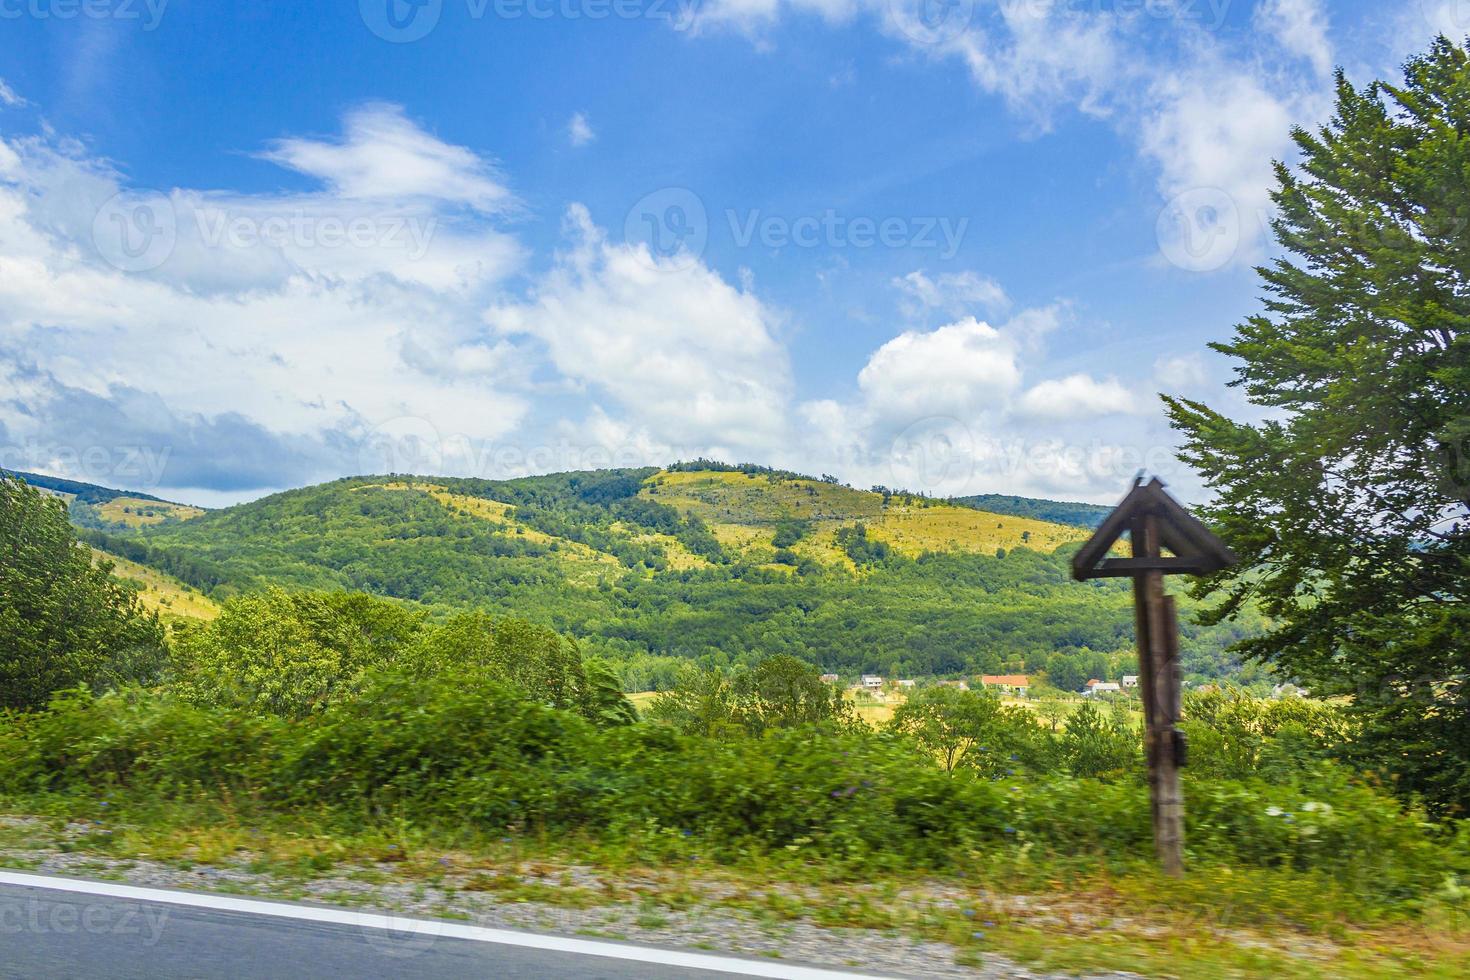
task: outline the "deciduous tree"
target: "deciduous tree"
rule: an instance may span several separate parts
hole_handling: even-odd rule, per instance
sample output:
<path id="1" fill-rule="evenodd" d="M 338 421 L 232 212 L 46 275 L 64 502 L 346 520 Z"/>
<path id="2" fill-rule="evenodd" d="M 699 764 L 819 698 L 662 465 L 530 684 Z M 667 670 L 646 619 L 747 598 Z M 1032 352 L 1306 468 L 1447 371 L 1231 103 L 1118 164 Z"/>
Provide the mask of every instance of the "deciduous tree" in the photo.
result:
<path id="1" fill-rule="evenodd" d="M 82 684 L 104 687 L 130 680 L 152 680 L 166 660 L 165 635 L 155 615 L 143 611 L 134 592 L 111 575 L 112 562 L 94 560 L 91 550 L 77 543 L 62 500 L 0 473 L 0 707 L 31 709 L 41 707 L 54 691 Z"/>

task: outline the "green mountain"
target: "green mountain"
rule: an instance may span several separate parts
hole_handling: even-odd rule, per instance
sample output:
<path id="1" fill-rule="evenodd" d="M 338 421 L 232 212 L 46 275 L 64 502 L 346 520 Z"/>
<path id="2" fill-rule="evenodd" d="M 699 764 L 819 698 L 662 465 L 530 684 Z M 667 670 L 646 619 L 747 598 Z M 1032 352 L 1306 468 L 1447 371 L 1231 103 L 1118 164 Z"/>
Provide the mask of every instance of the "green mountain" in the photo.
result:
<path id="1" fill-rule="evenodd" d="M 119 490 L 93 484 L 22 471 L 0 470 L 0 474 L 17 477 L 31 485 L 66 499 L 72 522 L 80 527 L 121 529 L 190 519 L 204 513 L 203 508 L 171 502 L 143 492 Z"/>
<path id="2" fill-rule="evenodd" d="M 23 471 L 0 470 L 0 474 L 19 477 L 32 486 L 43 489 L 70 499 L 92 504 L 104 503 L 120 497 L 128 497 L 140 500 L 163 502 L 158 498 L 145 493 L 119 490 L 87 483 Z"/>
<path id="3" fill-rule="evenodd" d="M 659 683 L 683 657 L 733 664 L 777 652 L 794 654 L 833 671 L 923 676 L 1040 668 L 1055 654 L 1082 659 L 1090 674 L 1131 672 L 1133 623 L 1129 590 L 1116 580 L 1077 584 L 1068 575 L 1067 558 L 1088 532 L 1081 528 L 886 491 L 870 492 L 757 467 L 698 469 L 685 466 L 559 474 L 506 481 L 398 476 L 357 477 L 277 494 L 254 502 L 155 525 L 83 531 L 93 545 L 175 578 L 215 600 L 266 586 L 358 589 L 427 605 L 436 612 L 473 607 L 522 616 L 580 638 L 589 648 L 620 663 L 630 685 Z M 1222 648 L 1241 634 L 1234 628 L 1185 625 L 1186 670 L 1204 679 L 1240 669 Z"/>
<path id="4" fill-rule="evenodd" d="M 984 494 L 963 497 L 951 498 L 950 503 L 996 513 L 1035 518 L 1039 520 L 1071 525 L 1094 530 L 1112 509 L 1110 506 L 1075 502 L 1067 502 L 1000 494 Z"/>

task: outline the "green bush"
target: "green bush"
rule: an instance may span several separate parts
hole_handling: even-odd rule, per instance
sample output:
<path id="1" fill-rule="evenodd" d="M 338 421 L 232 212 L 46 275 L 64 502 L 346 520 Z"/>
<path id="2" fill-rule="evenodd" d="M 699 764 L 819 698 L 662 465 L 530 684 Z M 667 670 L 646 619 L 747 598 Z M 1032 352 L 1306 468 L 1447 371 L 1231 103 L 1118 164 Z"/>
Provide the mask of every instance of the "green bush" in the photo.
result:
<path id="1" fill-rule="evenodd" d="M 1143 761 L 1141 730 L 1130 722 L 1125 711 L 1116 711 L 1107 716 L 1089 700 L 1070 716 L 1057 744 L 1058 760 L 1076 777 L 1127 777 L 1142 771 Z"/>
<path id="2" fill-rule="evenodd" d="M 637 716 L 610 667 L 596 660 L 585 660 L 578 645 L 549 629 L 523 620 L 462 612 L 441 625 L 427 624 L 425 613 L 396 602 L 356 592 L 293 592 L 272 588 L 226 602 L 218 620 L 184 631 L 179 639 L 177 694 L 195 703 L 300 718 L 355 699 L 373 674 L 395 670 L 416 678 L 482 676 L 496 679 L 549 706 L 573 710 L 600 724 L 624 724 Z"/>
<path id="3" fill-rule="evenodd" d="M 277 587 L 228 601 L 216 621 L 186 633 L 181 643 L 181 667 L 187 692 L 203 704 L 236 705 L 287 717 L 301 717 L 335 701 L 352 695 L 367 669 L 396 662 L 416 639 L 425 614 L 361 593 L 333 592 L 289 593 Z"/>
<path id="4" fill-rule="evenodd" d="M 1017 770 L 1048 771 L 1055 763 L 1055 752 L 1051 741 L 1026 708 L 1004 706 L 998 696 L 988 692 L 961 690 L 944 685 L 920 689 L 897 708 L 887 728 L 911 739 L 947 771 L 964 768 L 994 779 L 1015 775 Z"/>
<path id="5" fill-rule="evenodd" d="M 1309 771 L 1351 741 L 1354 731 L 1341 710 L 1333 704 L 1297 697 L 1258 699 L 1237 690 L 1217 690 L 1203 693 L 1189 692 L 1184 695 L 1182 728 L 1189 737 L 1189 769 L 1196 774 L 1235 779 L 1257 777 L 1284 782 Z"/>
<path id="6" fill-rule="evenodd" d="M 325 805 L 373 815 L 400 814 L 421 820 L 462 821 L 488 828 L 532 824 L 542 827 L 575 825 L 582 820 L 579 801 L 562 778 L 569 769 L 596 755 L 592 726 L 579 716 L 532 701 L 515 689 L 480 675 L 438 676 L 425 680 L 390 674 L 373 678 L 359 698 L 333 706 L 312 724 L 295 726 L 277 769 L 274 787 L 277 798 L 294 805 Z"/>
<path id="7" fill-rule="evenodd" d="M 400 671 L 372 673 L 356 697 L 297 720 L 189 704 L 156 693 L 94 695 L 82 689 L 57 697 L 46 711 L 0 717 L 0 790 L 14 801 L 53 793 L 93 802 L 110 795 L 116 807 L 202 799 L 277 815 L 309 813 L 350 830 L 411 825 L 435 833 L 589 835 L 613 844 L 634 841 L 731 863 L 772 854 L 818 862 L 840 874 L 879 869 L 961 869 L 979 861 L 1054 861 L 1074 867 L 1125 867 L 1152 859 L 1148 792 L 1138 779 L 1103 780 L 1059 774 L 992 776 L 964 765 L 949 773 L 907 736 L 829 724 L 773 728 L 761 737 L 707 737 L 648 723 L 600 728 L 579 715 L 532 700 L 516 688 L 475 673 L 421 678 Z M 1442 888 L 1447 876 L 1470 873 L 1470 835 L 1453 824 L 1427 822 L 1424 815 L 1323 761 L 1288 783 L 1186 774 L 1188 861 L 1195 866 L 1275 868 L 1321 876 L 1367 903 L 1413 906 Z"/>
<path id="8" fill-rule="evenodd" d="M 673 688 L 655 697 L 648 716 L 688 734 L 719 736 L 759 735 L 767 731 L 809 724 L 827 723 L 846 728 L 858 723 L 851 707 L 840 689 L 822 680 L 818 671 L 806 662 L 788 655 L 773 655 L 730 676 L 720 670 L 686 665 Z"/>
<path id="9" fill-rule="evenodd" d="M 166 797 L 204 792 L 237 791 L 251 792 L 263 786 L 275 772 L 285 726 L 276 718 L 235 711 L 203 708 L 154 694 L 112 693 L 98 697 L 83 688 L 57 694 L 46 711 L 11 714 L 0 719 L 0 757 L 7 761 L 0 769 L 0 791 L 17 794 L 51 791 L 72 791 L 94 794 L 111 787 L 133 788 Z"/>

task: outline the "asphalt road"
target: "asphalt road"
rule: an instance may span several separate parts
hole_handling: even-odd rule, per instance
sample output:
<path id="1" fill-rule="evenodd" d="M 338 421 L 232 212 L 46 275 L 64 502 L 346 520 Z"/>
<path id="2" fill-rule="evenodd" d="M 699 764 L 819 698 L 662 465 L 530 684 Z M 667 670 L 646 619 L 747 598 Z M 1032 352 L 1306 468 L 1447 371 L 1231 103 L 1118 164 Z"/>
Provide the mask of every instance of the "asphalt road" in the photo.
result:
<path id="1" fill-rule="evenodd" d="M 328 978 L 342 980 L 413 977 L 580 978 L 728 978 L 732 976 L 791 977 L 800 980 L 836 980 L 853 974 L 769 961 L 746 961 L 706 953 L 477 927 L 462 922 L 401 918 L 359 911 L 0 871 L 0 978 L 96 977 L 117 978 Z"/>

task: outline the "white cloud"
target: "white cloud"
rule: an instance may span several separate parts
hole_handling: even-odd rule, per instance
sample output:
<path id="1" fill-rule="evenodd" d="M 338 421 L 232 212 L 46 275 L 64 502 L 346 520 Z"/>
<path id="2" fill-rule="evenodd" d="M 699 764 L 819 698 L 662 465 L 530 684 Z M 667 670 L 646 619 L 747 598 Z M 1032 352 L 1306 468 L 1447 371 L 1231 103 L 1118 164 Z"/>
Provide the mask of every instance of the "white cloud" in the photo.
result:
<path id="1" fill-rule="evenodd" d="M 653 465 L 664 465 L 681 454 L 682 448 L 657 438 L 644 426 L 638 426 L 612 416 L 600 405 L 594 403 L 585 417 L 579 420 L 563 419 L 557 425 L 559 435 L 575 452 L 574 465 L 554 467 L 558 469 L 589 469 Z M 541 473 L 553 467 L 542 467 Z M 531 468 L 527 473 L 535 473 L 537 469 Z"/>
<path id="2" fill-rule="evenodd" d="M 1044 381 L 1024 392 L 1018 405 L 1021 413 L 1032 418 L 1049 420 L 1090 419 L 1112 414 L 1129 414 L 1139 411 L 1133 394 L 1115 379 L 1110 378 L 1100 381 L 1084 373 L 1076 373 L 1060 379 Z"/>
<path id="3" fill-rule="evenodd" d="M 784 16 L 815 16 L 830 24 L 845 24 L 861 14 L 870 16 L 886 33 L 914 53 L 935 59 L 958 58 L 981 88 L 1001 96 L 1014 107 L 1025 111 L 1029 120 L 1044 128 L 1048 111 L 1061 102 L 1074 100 L 1086 111 L 1104 113 L 1104 95 L 1131 71 L 1132 60 L 1119 40 L 1130 18 L 1116 16 L 1112 9 L 1087 10 L 1087 5 L 1046 0 L 1000 3 L 956 3 L 940 8 L 921 0 L 713 0 L 691 10 L 693 34 L 726 27 L 760 39 Z"/>
<path id="4" fill-rule="evenodd" d="M 988 324 L 969 317 L 929 332 L 908 331 L 889 341 L 873 353 L 857 378 L 868 408 L 879 416 L 912 421 L 925 416 L 972 417 L 988 408 L 1002 405 L 1021 381 L 1014 341 Z"/>
<path id="5" fill-rule="evenodd" d="M 1382 66 L 1385 70 L 1395 67 L 1409 57 L 1422 53 L 1435 36 L 1443 35 L 1457 42 L 1463 41 L 1470 33 L 1470 7 L 1462 0 L 1420 0 L 1420 2 L 1403 5 L 1389 41 L 1392 50 L 1387 53 L 1388 64 Z"/>
<path id="6" fill-rule="evenodd" d="M 169 459 L 163 487 L 208 487 L 237 493 L 358 471 L 364 439 L 383 422 L 410 415 L 444 436 L 490 441 L 516 429 L 528 411 L 525 353 L 486 332 L 480 317 L 485 301 L 520 263 L 521 246 L 479 217 L 460 214 L 460 204 L 489 205 L 495 195 L 473 183 L 490 170 L 403 121 L 377 129 L 356 112 L 347 143 L 359 161 L 404 159 L 454 161 L 461 190 L 431 195 L 411 179 L 379 180 L 373 166 L 321 165 L 326 192 L 258 197 L 185 188 L 147 197 L 123 190 L 116 172 L 65 141 L 35 137 L 0 140 L 0 364 L 13 382 L 0 397 L 0 441 L 16 462 L 76 459 L 88 447 L 115 454 L 140 446 Z M 148 206 L 150 226 L 167 231 L 140 241 L 166 244 L 149 267 L 130 272 L 118 235 L 138 229 L 108 223 L 140 200 Z M 403 229 L 414 224 L 429 235 L 416 243 Z M 105 473 L 74 471 L 68 474 L 108 483 Z"/>
<path id="7" fill-rule="evenodd" d="M 1211 249 L 1210 237 L 1224 235 L 1233 258 L 1244 263 L 1257 260 L 1271 210 L 1272 161 L 1289 156 L 1291 126 L 1315 112 L 1307 106 L 1313 95 L 1282 95 L 1282 88 L 1252 72 L 1225 65 L 1204 52 L 1197 67 L 1189 73 L 1170 74 L 1154 81 L 1150 94 L 1155 107 L 1139 127 L 1140 150 L 1158 166 L 1161 194 L 1192 209 L 1195 203 L 1205 204 L 1218 216 L 1205 223 L 1190 213 L 1185 234 L 1193 237 L 1181 245 L 1190 252 Z M 1207 258 L 1205 268 L 1220 268 L 1226 262 Z"/>
<path id="8" fill-rule="evenodd" d="M 494 164 L 466 148 L 442 142 L 410 121 L 399 106 L 379 103 L 356 108 L 344 118 L 344 132 L 341 141 L 288 138 L 276 141 L 263 157 L 324 181 L 336 196 L 349 199 L 388 199 L 421 198 L 466 205 L 482 212 L 495 212 L 514 203 Z"/>
<path id="9" fill-rule="evenodd" d="M 884 484 L 942 496 L 986 492 L 1005 492 L 1102 501 L 1116 499 L 1120 487 L 1141 467 L 1189 487 L 1191 477 L 1179 469 L 1155 402 L 1136 397 L 1116 379 L 1077 373 L 1027 386 L 1026 376 L 1045 367 L 1047 337 L 1071 318 L 1065 305 L 1022 310 L 996 326 L 968 317 L 928 331 L 908 330 L 876 348 L 860 371 L 852 399 L 815 399 L 798 405 L 799 432 L 790 464 L 808 471 L 823 469 L 843 475 L 857 485 Z"/>
<path id="10" fill-rule="evenodd" d="M 1202 387 L 1208 383 L 1209 377 L 1202 357 L 1197 352 L 1179 355 L 1167 355 L 1156 359 L 1154 367 L 1154 378 L 1156 383 L 1166 393 L 1172 394 Z"/>
<path id="11" fill-rule="evenodd" d="M 1328 75 L 1333 69 L 1333 50 L 1327 36 L 1327 19 L 1319 0 L 1264 0 L 1254 11 L 1253 21 L 1257 28 L 1275 37 L 1285 50 L 1307 60 L 1319 75 Z"/>
<path id="12" fill-rule="evenodd" d="M 567 129 L 568 138 L 572 146 L 577 147 L 584 146 L 596 140 L 596 135 L 585 115 L 579 111 L 571 117 Z"/>
<path id="13" fill-rule="evenodd" d="M 503 304 L 490 309 L 486 319 L 503 337 L 531 336 L 544 343 L 553 366 L 564 376 L 610 396 L 628 416 L 630 424 L 656 442 L 692 448 L 722 443 L 748 453 L 767 452 L 787 435 L 785 413 L 792 385 L 786 351 L 773 335 L 775 315 L 750 292 L 735 288 L 702 264 L 656 260 L 645 246 L 610 243 L 581 205 L 568 209 L 566 229 L 571 243 L 550 272 L 537 283 L 528 302 Z"/>
<path id="14" fill-rule="evenodd" d="M 945 273 L 931 279 L 923 270 L 916 270 L 894 280 L 892 284 L 907 296 L 906 310 L 915 317 L 927 310 L 939 310 L 951 316 L 958 316 L 967 311 L 978 309 L 994 312 L 1004 311 L 1011 303 L 1003 288 L 994 280 L 968 270 L 957 273 Z"/>
<path id="15" fill-rule="evenodd" d="M 727 27 L 749 34 L 756 34 L 777 22 L 784 13 L 791 12 L 800 15 L 815 15 L 829 23 L 840 23 L 851 19 L 864 5 L 864 0 L 712 0 L 680 12 L 687 20 L 675 20 L 677 28 L 697 31 Z"/>
<path id="16" fill-rule="evenodd" d="M 1250 57 L 1213 39 L 1195 38 L 1184 47 L 1182 60 L 1169 70 L 1156 72 L 1147 88 L 1136 131 L 1140 153 L 1158 167 L 1160 193 L 1170 201 L 1157 224 L 1164 258 L 1199 272 L 1259 261 L 1268 235 L 1272 210 L 1273 162 L 1293 156 L 1292 127 L 1325 119 L 1330 110 L 1333 55 L 1325 12 L 1318 0 L 1264 0 L 1252 18 L 1260 37 L 1271 40 L 1290 56 L 1306 61 L 1313 71 L 1305 77 L 1267 48 Z"/>
<path id="17" fill-rule="evenodd" d="M 26 105 L 25 100 L 20 97 L 7 83 L 3 78 L 0 78 L 0 105 L 11 107 L 18 107 Z"/>
<path id="18" fill-rule="evenodd" d="M 982 26 L 961 31 L 942 23 L 937 40 L 930 41 L 933 29 L 915 17 L 921 9 L 927 17 L 933 15 L 918 2 L 887 4 L 886 21 L 889 32 L 899 34 L 938 55 L 959 57 L 979 87 L 1002 96 L 1012 107 L 1025 111 L 1032 122 L 1044 124 L 1052 107 L 1067 101 L 1094 115 L 1108 115 L 1109 91 L 1135 74 L 1135 68 L 1121 37 L 1128 20 L 1100 7 L 1089 13 L 1084 5 L 1044 0 L 999 4 L 997 14 Z"/>
<path id="19" fill-rule="evenodd" d="M 1266 185 L 1273 152 L 1288 139 L 1292 118 L 1290 110 L 1259 78 L 1218 65 L 1207 65 L 1191 76 L 1170 75 L 1157 81 L 1151 92 L 1158 107 L 1141 134 L 1142 148 L 1161 168 L 1165 193 L 1172 194 L 1192 187 L 1220 187 L 1239 197 L 1257 198 L 1252 189 Z"/>

